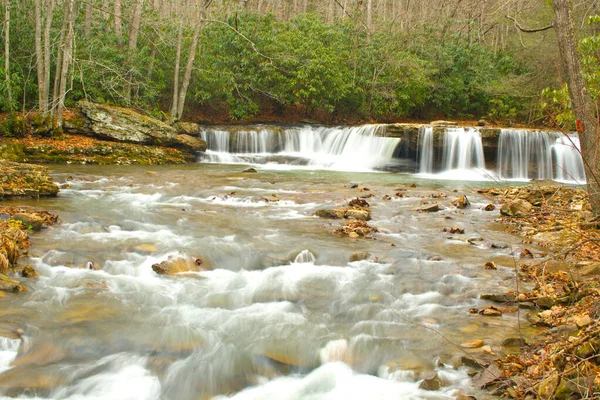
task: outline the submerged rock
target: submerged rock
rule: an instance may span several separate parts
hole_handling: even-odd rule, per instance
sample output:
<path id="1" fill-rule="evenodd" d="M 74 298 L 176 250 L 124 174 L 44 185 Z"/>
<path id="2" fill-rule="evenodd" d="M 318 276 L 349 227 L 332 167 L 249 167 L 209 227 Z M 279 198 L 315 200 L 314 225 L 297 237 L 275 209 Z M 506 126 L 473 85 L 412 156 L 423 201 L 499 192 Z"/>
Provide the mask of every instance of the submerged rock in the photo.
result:
<path id="1" fill-rule="evenodd" d="M 435 204 L 424 207 L 417 210 L 419 212 L 423 213 L 427 212 L 428 213 L 437 212 L 443 210 L 444 208 L 437 203 L 435 203 Z"/>

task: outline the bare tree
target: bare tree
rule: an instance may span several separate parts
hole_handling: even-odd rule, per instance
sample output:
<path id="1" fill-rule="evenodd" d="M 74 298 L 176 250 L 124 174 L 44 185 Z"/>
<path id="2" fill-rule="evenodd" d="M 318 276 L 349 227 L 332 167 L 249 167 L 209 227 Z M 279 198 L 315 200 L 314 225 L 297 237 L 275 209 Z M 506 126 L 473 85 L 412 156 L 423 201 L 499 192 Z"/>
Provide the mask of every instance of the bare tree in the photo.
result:
<path id="1" fill-rule="evenodd" d="M 586 86 L 577 49 L 577 44 L 574 33 L 574 25 L 572 3 L 568 0 L 553 0 L 554 12 L 554 26 L 556 31 L 560 53 L 567 80 L 573 111 L 578 122 L 578 127 L 581 137 L 581 147 L 588 184 L 588 191 L 593 212 L 596 217 L 600 216 L 600 129 L 594 104 Z"/>
<path id="2" fill-rule="evenodd" d="M 141 23 L 141 18 L 144 4 L 143 0 L 136 0 L 131 21 L 128 44 L 127 63 L 129 70 L 127 83 L 125 93 L 125 97 L 128 103 L 132 102 L 131 101 L 133 77 L 133 70 L 134 66 L 133 60 L 137 49 L 137 45 Z"/>
<path id="3" fill-rule="evenodd" d="M 4 67 L 5 71 L 5 75 L 7 94 L 7 98 L 9 107 L 9 111 L 12 111 L 13 104 L 12 91 L 10 79 L 10 29 L 11 13 L 10 0 L 5 0 L 5 24 L 4 31 L 5 29 L 4 46 L 5 65 Z"/>
<path id="4" fill-rule="evenodd" d="M 60 74 L 60 81 L 57 102 L 56 119 L 58 128 L 62 127 L 63 113 L 65 105 L 66 89 L 68 77 L 69 65 L 72 59 L 72 54 L 74 34 L 74 21 L 76 17 L 75 6 L 75 0 L 65 0 L 65 13 L 64 17 L 67 22 L 67 26 L 64 41 L 61 45 L 63 48 L 62 64 Z"/>

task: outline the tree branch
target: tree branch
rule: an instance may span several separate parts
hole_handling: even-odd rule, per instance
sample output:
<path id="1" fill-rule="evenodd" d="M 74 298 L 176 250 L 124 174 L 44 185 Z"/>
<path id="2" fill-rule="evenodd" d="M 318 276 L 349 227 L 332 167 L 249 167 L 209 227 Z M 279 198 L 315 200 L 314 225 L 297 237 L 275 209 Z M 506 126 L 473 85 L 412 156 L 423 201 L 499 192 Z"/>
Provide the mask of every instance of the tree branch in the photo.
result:
<path id="1" fill-rule="evenodd" d="M 514 23 L 517 28 L 521 31 L 527 33 L 532 33 L 545 31 L 554 28 L 554 23 L 551 24 L 541 28 L 525 28 L 518 23 L 516 19 L 511 17 L 508 15 L 504 16 Z"/>

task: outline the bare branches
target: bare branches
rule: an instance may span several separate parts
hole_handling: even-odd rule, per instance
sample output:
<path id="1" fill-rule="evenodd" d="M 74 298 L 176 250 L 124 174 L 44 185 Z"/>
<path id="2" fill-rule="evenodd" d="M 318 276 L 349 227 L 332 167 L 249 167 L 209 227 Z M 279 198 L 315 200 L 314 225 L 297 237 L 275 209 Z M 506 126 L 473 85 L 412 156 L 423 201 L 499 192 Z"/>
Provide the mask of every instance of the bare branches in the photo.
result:
<path id="1" fill-rule="evenodd" d="M 554 28 L 554 23 L 551 23 L 551 24 L 541 28 L 526 28 L 519 24 L 517 20 L 514 18 L 506 14 L 506 18 L 513 22 L 516 27 L 521 31 L 527 33 L 533 33 L 545 31 Z"/>

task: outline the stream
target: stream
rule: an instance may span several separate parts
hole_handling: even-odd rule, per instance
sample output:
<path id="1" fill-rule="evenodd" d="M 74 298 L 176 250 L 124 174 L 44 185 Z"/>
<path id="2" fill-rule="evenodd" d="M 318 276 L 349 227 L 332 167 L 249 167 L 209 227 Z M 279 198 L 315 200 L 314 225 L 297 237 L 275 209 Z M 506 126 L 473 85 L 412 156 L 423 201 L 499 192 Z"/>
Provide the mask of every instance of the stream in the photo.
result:
<path id="1" fill-rule="evenodd" d="M 511 253 L 520 243 L 495 222 L 499 212 L 482 209 L 493 200 L 478 194 L 476 189 L 496 183 L 422 179 L 415 175 L 378 172 L 347 172 L 259 167 L 257 173 L 243 173 L 245 165 L 197 164 L 182 166 L 146 167 L 55 166 L 53 174 L 62 187 L 58 198 L 17 203 L 45 208 L 60 215 L 60 223 L 32 236 L 31 257 L 20 262 L 35 267 L 41 277 L 22 281 L 31 289 L 27 293 L 0 297 L 0 335 L 7 330 L 22 329 L 22 338 L 0 338 L 0 397 L 26 399 L 205 399 L 455 399 L 460 393 L 487 397 L 472 387 L 469 368 L 453 366 L 462 352 L 456 345 L 474 339 L 482 339 L 495 354 L 486 354 L 480 349 L 463 350 L 480 361 L 490 361 L 504 351 L 500 344 L 505 338 L 518 336 L 518 313 L 506 313 L 501 317 L 486 317 L 468 312 L 492 304 L 478 299 L 481 293 L 503 293 L 514 288 L 514 260 Z M 344 221 L 315 218 L 315 210 L 346 205 L 352 198 L 369 195 L 373 225 L 379 230 L 372 239 L 353 239 L 331 233 Z M 175 276 L 157 275 L 151 266 L 175 256 L 202 258 L 204 271 Z M 444 384 L 437 390 L 420 389 L 421 380 L 435 372 Z M 462 211 L 451 205 L 451 201 L 465 193 L 472 205 Z M 446 209 L 435 213 L 420 213 L 415 210 L 438 201 Z M 444 233 L 443 228 L 462 228 L 465 234 Z M 494 261 L 499 270 L 483 269 L 487 261 Z"/>

